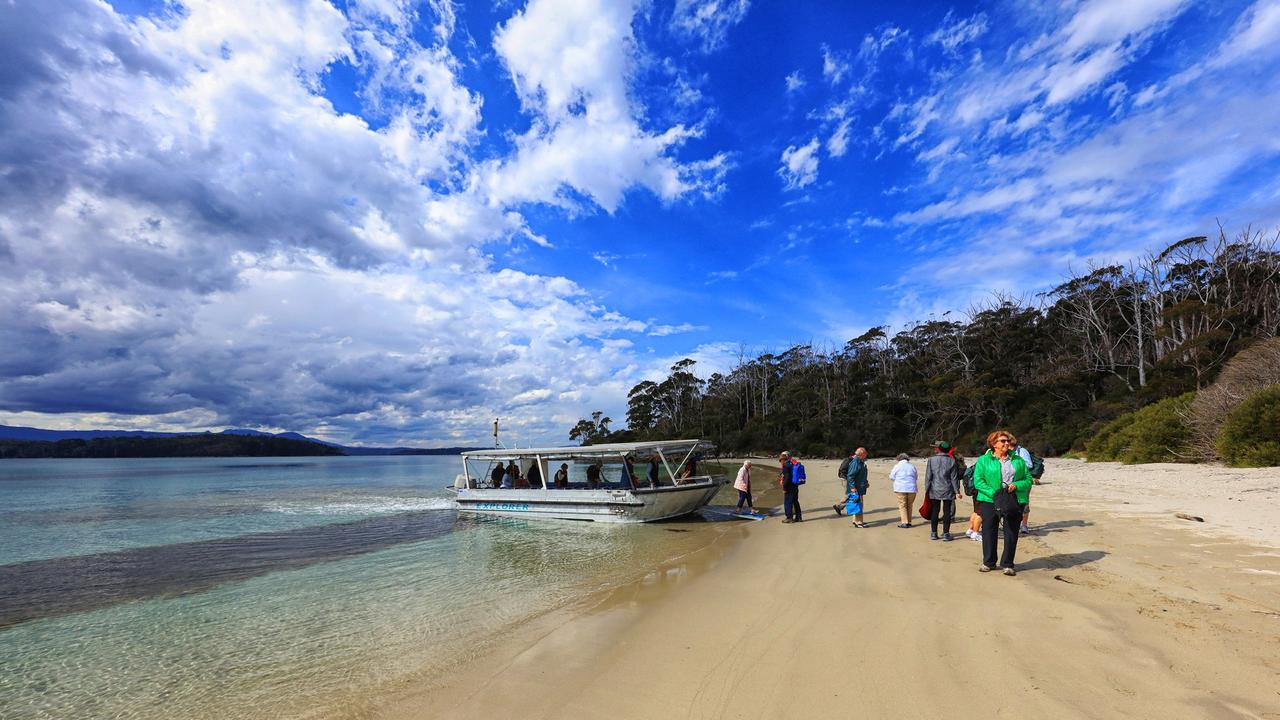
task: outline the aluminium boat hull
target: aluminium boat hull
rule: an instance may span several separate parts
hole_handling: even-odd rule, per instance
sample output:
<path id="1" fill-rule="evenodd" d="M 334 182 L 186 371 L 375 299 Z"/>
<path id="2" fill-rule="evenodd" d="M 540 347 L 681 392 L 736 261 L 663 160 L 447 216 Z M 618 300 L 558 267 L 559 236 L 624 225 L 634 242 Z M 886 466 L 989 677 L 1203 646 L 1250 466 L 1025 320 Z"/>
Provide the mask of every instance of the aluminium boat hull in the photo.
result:
<path id="1" fill-rule="evenodd" d="M 722 478 L 706 477 L 683 485 L 652 488 L 548 489 L 528 489 L 458 488 L 456 498 L 460 512 L 509 517 L 543 518 L 622 523 L 642 523 L 674 518 L 692 513 L 709 502 L 723 483 Z"/>

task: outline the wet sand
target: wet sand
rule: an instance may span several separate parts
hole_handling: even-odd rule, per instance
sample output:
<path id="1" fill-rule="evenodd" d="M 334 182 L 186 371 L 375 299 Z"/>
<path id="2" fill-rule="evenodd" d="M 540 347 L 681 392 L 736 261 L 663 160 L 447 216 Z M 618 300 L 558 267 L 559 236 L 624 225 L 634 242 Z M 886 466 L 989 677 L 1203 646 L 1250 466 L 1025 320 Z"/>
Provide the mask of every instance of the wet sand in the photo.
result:
<path id="1" fill-rule="evenodd" d="M 520 628 L 496 651 L 475 657 L 450 674 L 384 699 L 375 712 L 381 718 L 791 718 L 828 717 L 1280 718 L 1280 550 L 1272 534 L 1202 509 L 1204 468 L 1171 466 L 1125 468 L 1050 460 L 1045 484 L 1034 491 L 1032 523 L 1039 531 L 1019 541 L 1017 578 L 977 572 L 981 548 L 955 527 L 956 542 L 929 541 L 927 523 L 900 530 L 887 476 L 891 461 L 872 460 L 866 529 L 856 529 L 830 509 L 840 492 L 833 462 L 807 461 L 810 480 L 802 491 L 804 523 L 748 522 L 704 549 L 661 567 L 640 582 L 597 596 Z M 1223 505 L 1257 514 L 1252 524 L 1275 528 L 1280 470 L 1246 471 L 1252 503 Z M 1135 507 L 1112 490 L 1126 482 L 1148 488 L 1147 499 Z M 780 506 L 781 493 L 757 479 L 758 506 Z M 1165 506 L 1206 517 L 1204 523 L 1173 519 Z"/>

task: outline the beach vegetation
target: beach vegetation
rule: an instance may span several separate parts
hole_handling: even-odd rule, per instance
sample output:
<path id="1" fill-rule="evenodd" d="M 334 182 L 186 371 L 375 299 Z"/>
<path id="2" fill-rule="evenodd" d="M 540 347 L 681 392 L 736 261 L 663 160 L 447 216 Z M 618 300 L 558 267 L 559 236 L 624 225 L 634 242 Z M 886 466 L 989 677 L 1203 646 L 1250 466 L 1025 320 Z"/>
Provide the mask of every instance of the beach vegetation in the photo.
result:
<path id="1" fill-rule="evenodd" d="M 873 455 L 891 455 L 945 438 L 967 457 L 985 451 L 984 436 L 995 427 L 1011 428 L 1026 447 L 1045 457 L 1083 451 L 1106 425 L 1143 408 L 1209 388 L 1234 356 L 1280 333 L 1280 235 L 1265 236 L 1248 228 L 1232 237 L 1220 228 L 1217 235 L 1179 239 L 1164 249 L 1114 265 L 1089 267 L 1036 297 L 993 296 L 967 308 L 948 311 L 898 328 L 872 327 L 839 345 L 798 344 L 784 349 L 740 349 L 733 367 L 703 377 L 692 358 L 676 362 L 666 380 L 640 382 L 629 393 L 626 431 L 611 431 L 609 439 L 704 437 L 727 453 L 772 455 L 784 448 L 809 456 L 836 457 L 862 445 Z M 1175 402 L 1119 424 L 1148 423 L 1162 434 L 1135 445 L 1128 458 L 1190 459 L 1198 455 L 1180 435 L 1187 426 L 1168 417 L 1165 408 L 1186 406 Z M 1266 361 L 1268 370 L 1280 368 L 1280 362 Z"/>
<path id="2" fill-rule="evenodd" d="M 1086 453 L 1089 461 L 1116 461 L 1126 464 L 1165 462 L 1192 462 L 1196 457 L 1188 448 L 1190 434 L 1184 418 L 1187 409 L 1195 397 L 1195 392 L 1160 401 L 1136 411 L 1122 415 L 1104 426 L 1087 444 Z"/>
<path id="3" fill-rule="evenodd" d="M 1259 390 L 1280 383 L 1280 338 L 1273 337 L 1258 341 L 1241 351 L 1226 364 L 1217 379 L 1207 388 L 1198 394 L 1188 411 L 1187 421 L 1191 431 L 1192 446 L 1205 461 L 1223 459 L 1217 449 L 1223 426 L 1228 416 L 1243 402 Z"/>
<path id="4" fill-rule="evenodd" d="M 1242 402 L 1231 411 L 1224 423 L 1217 442 L 1217 451 L 1224 461 L 1232 467 L 1267 467 L 1280 465 L 1280 383 L 1259 390 Z"/>

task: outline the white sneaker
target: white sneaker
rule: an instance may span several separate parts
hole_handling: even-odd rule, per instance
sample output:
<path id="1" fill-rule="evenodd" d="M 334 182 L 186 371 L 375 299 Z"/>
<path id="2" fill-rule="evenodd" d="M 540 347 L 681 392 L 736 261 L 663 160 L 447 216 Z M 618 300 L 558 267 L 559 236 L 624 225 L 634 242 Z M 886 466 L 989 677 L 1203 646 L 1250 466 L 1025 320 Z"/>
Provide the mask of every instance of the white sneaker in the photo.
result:
<path id="1" fill-rule="evenodd" d="M 971 538 L 973 537 L 974 533 L 971 529 L 966 529 L 966 537 Z"/>
<path id="2" fill-rule="evenodd" d="M 982 537 L 981 533 L 975 533 L 971 536 L 974 541 L 978 542 L 982 542 Z"/>

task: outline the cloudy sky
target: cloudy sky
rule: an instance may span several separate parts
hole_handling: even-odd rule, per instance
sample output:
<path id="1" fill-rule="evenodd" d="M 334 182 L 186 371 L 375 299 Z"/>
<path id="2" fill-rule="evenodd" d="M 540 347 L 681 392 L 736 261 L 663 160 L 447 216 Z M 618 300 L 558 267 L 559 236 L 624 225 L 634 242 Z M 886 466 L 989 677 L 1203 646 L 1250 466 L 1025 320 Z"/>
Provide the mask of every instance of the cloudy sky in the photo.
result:
<path id="1" fill-rule="evenodd" d="M 1076 269 L 1216 229 L 1280 226 L 1280 0 L 909 3 L 543 0 L 460 3 L 436 0 L 0 0 L 0 423 L 51 427 L 292 430 L 353 444 L 448 445 L 483 441 L 493 417 L 502 416 L 509 442 L 565 442 L 570 425 L 596 408 L 623 419 L 627 389 L 689 356 L 704 375 L 748 354 L 801 342 L 840 344 L 874 324 L 901 325 L 999 292 L 1035 293 Z"/>

